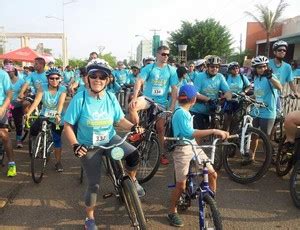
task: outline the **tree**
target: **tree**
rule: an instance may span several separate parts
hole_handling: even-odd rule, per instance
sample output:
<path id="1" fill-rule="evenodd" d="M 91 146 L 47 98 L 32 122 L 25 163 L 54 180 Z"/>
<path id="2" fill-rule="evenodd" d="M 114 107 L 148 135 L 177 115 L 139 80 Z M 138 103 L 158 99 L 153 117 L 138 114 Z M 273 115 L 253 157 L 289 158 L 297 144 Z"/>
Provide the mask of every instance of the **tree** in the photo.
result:
<path id="1" fill-rule="evenodd" d="M 209 55 L 218 55 L 222 57 L 227 57 L 232 53 L 232 49 L 230 47 L 232 44 L 232 38 L 229 30 L 214 19 L 210 18 L 203 21 L 199 21 L 197 20 L 193 23 L 187 21 L 183 21 L 180 29 L 174 32 L 171 32 L 170 36 L 171 36 L 168 42 L 170 49 L 171 55 L 176 57 L 178 53 L 178 49 L 177 46 L 181 44 L 187 44 L 187 59 L 192 60 Z"/>
<path id="2" fill-rule="evenodd" d="M 228 57 L 227 62 L 227 63 L 234 62 L 232 61 L 237 62 L 241 65 L 239 66 L 243 66 L 244 60 L 246 56 L 249 57 L 253 56 L 253 55 L 252 51 L 248 50 L 243 50 L 245 51 L 239 52 L 234 53 Z"/>
<path id="3" fill-rule="evenodd" d="M 108 62 L 111 67 L 114 68 L 117 66 L 117 60 L 115 56 L 114 57 L 111 53 L 107 53 L 105 54 L 101 54 L 100 57 L 101 58 Z"/>
<path id="4" fill-rule="evenodd" d="M 288 4 L 283 1 L 285 0 L 280 0 L 279 4 L 274 12 L 269 9 L 268 6 L 265 6 L 261 4 L 256 4 L 255 7 L 258 11 L 258 15 L 256 16 L 252 13 L 248 11 L 244 12 L 250 16 L 262 26 L 266 33 L 266 56 L 269 57 L 270 47 L 270 36 L 272 32 L 276 29 L 279 24 L 280 17 L 282 16 L 283 12 L 288 5 Z"/>

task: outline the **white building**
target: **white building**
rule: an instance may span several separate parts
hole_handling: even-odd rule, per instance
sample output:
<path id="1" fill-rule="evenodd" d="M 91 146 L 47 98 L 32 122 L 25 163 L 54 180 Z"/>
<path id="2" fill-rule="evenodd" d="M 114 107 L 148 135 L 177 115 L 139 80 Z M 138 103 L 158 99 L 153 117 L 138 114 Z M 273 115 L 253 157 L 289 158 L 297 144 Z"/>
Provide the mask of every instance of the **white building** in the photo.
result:
<path id="1" fill-rule="evenodd" d="M 139 44 L 137 48 L 136 55 L 136 60 L 139 65 L 143 65 L 142 64 L 143 57 L 144 58 L 148 56 L 152 55 L 152 42 L 148 40 L 141 40 L 141 42 Z"/>

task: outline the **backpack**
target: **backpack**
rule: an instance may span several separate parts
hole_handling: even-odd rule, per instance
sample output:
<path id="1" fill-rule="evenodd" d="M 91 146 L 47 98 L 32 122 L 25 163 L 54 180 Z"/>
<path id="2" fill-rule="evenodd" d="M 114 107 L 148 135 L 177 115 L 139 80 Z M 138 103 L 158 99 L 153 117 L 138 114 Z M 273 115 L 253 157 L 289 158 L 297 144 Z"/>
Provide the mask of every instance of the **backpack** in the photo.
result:
<path id="1" fill-rule="evenodd" d="M 179 108 L 175 109 L 175 110 L 172 115 L 168 117 L 165 125 L 165 137 L 174 137 L 174 134 L 172 124 L 172 119 L 175 113 Z M 176 146 L 176 141 L 169 141 L 169 140 L 165 142 L 165 147 L 168 152 L 170 152 L 174 151 L 174 150 Z"/>

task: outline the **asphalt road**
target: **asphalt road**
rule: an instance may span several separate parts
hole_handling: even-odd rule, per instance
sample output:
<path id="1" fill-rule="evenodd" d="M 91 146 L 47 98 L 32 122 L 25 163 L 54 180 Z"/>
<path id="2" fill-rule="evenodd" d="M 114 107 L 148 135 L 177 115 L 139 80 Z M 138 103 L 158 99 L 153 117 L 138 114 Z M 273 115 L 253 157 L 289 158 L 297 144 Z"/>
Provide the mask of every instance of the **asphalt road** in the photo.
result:
<path id="1" fill-rule="evenodd" d="M 26 144 L 22 150 L 16 150 L 18 174 L 15 178 L 6 178 L 6 167 L 2 168 L 0 176 L 0 229 L 82 229 L 85 215 L 84 211 L 83 196 L 86 184 L 79 184 L 79 176 L 80 168 L 78 159 L 73 156 L 70 146 L 65 142 L 63 156 L 64 173 L 59 174 L 54 169 L 54 160 L 51 160 L 47 166 L 46 174 L 41 184 L 34 184 L 30 176 L 30 162 Z M 218 183 L 217 202 L 223 218 L 224 229 L 300 229 L 300 210 L 294 207 L 288 191 L 288 176 L 280 179 L 276 175 L 272 167 L 265 177 L 255 183 L 248 185 L 241 185 L 231 181 L 222 169 L 219 174 Z M 173 182 L 173 164 L 166 166 L 161 166 L 154 178 L 144 185 L 148 195 L 142 199 L 144 212 L 148 220 L 149 229 L 172 229 L 166 218 L 168 207 L 169 196 L 171 190 L 167 186 Z M 104 200 L 101 195 L 114 191 L 107 177 L 103 175 L 96 213 L 96 223 L 100 229 L 130 229 L 129 220 L 123 207 L 119 205 L 118 201 L 113 197 Z M 198 215 L 195 201 L 192 207 L 182 214 L 185 226 L 181 229 L 197 229 Z"/>

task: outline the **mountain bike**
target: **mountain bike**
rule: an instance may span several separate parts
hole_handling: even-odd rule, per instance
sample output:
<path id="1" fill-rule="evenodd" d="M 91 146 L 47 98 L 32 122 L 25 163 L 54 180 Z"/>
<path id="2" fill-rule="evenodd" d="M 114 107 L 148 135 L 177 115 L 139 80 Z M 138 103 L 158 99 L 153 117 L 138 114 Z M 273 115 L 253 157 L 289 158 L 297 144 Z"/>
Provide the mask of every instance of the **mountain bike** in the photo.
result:
<path id="1" fill-rule="evenodd" d="M 222 230 L 222 222 L 221 215 L 217 207 L 216 201 L 214 199 L 215 193 L 209 188 L 208 174 L 208 170 L 207 165 L 215 163 L 214 162 L 217 143 L 221 140 L 217 138 L 213 140 L 212 144 L 206 145 L 195 145 L 191 140 L 183 138 L 173 137 L 165 137 L 165 140 L 170 141 L 184 142 L 192 146 L 194 156 L 190 162 L 189 171 L 187 176 L 186 185 L 186 190 L 182 193 L 177 205 L 178 208 L 183 211 L 187 210 L 191 205 L 192 200 L 197 200 L 199 211 L 199 229 L 204 230 L 211 229 Z M 210 159 L 203 160 L 198 157 L 197 148 L 206 149 L 211 149 Z M 228 139 L 238 138 L 238 135 L 232 135 Z M 175 187 L 175 185 L 170 185 L 169 188 Z"/>
<path id="2" fill-rule="evenodd" d="M 259 112 L 258 108 L 267 106 L 263 103 L 256 100 L 246 95 L 238 94 L 244 104 L 239 111 L 237 111 L 238 116 L 233 118 L 234 129 L 229 130 L 231 134 L 239 134 L 239 139 L 234 140 L 235 144 L 225 148 L 223 155 L 223 165 L 230 178 L 237 183 L 245 184 L 255 182 L 265 175 L 270 165 L 272 158 L 271 146 L 268 138 L 266 134 L 252 125 L 253 119 L 249 114 L 257 116 Z M 237 119 L 243 119 L 241 121 Z"/>
<path id="3" fill-rule="evenodd" d="M 124 204 L 133 227 L 140 229 L 146 229 L 146 221 L 142 207 L 141 202 L 139 198 L 134 184 L 131 178 L 127 175 L 126 175 L 122 160 L 124 156 L 124 152 L 122 148 L 118 147 L 123 144 L 129 135 L 133 134 L 133 132 L 129 132 L 121 139 L 119 143 L 108 146 L 92 146 L 88 148 L 88 151 L 92 151 L 109 150 L 102 154 L 102 159 L 108 175 L 114 187 L 114 193 L 110 193 L 103 195 L 103 198 L 106 199 L 114 195 L 118 198 L 120 202 Z M 81 166 L 80 180 L 81 184 L 83 180 L 83 169 Z"/>

